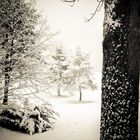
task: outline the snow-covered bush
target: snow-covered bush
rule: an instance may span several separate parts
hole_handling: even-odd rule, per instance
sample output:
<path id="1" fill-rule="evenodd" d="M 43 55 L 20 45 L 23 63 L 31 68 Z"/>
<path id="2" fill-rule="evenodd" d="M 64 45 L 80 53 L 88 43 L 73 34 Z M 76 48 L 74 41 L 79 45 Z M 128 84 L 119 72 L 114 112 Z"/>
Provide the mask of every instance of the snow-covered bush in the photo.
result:
<path id="1" fill-rule="evenodd" d="M 51 128 L 52 128 L 54 123 L 55 117 L 58 114 L 54 112 L 51 106 L 52 105 L 44 104 L 39 106 L 34 106 L 26 108 L 20 108 L 13 106 L 15 107 L 3 107 L 3 108 L 0 114 L 0 126 L 13 130 L 20 131 L 27 133 L 28 133 L 31 135 L 35 133 L 40 133 L 46 131 Z"/>

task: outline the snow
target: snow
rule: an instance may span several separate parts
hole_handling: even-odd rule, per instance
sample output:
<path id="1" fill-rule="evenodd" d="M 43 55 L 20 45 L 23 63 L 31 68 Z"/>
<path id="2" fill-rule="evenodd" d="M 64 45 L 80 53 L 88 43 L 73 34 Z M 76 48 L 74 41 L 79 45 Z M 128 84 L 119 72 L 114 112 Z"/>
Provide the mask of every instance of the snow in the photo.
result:
<path id="1" fill-rule="evenodd" d="M 118 2 L 118 0 L 113 0 L 112 2 L 107 4 L 107 6 L 105 10 L 107 10 L 104 12 L 108 14 L 105 16 L 105 27 L 106 25 L 105 30 L 106 28 L 105 35 L 108 31 L 109 29 L 109 32 L 113 32 L 116 28 L 121 26 L 122 25 L 121 20 L 119 17 L 118 19 L 114 18 L 116 19 L 112 18 L 116 16 L 116 14 L 114 10 Z M 122 17 L 125 15 L 121 15 Z"/>
<path id="2" fill-rule="evenodd" d="M 31 136 L 27 134 L 22 133 L 9 130 L 2 128 L 0 128 L 0 140 L 28 140 L 42 140 L 46 139 L 51 140 L 61 140 L 65 139 L 70 140 L 99 140 L 100 126 L 100 98 L 101 96 L 100 87 L 94 91 L 87 90 L 83 90 L 83 101 L 79 102 L 79 94 L 77 90 L 72 97 L 69 93 L 69 95 L 65 92 L 62 97 L 57 97 L 57 93 L 52 94 L 49 96 L 42 93 L 42 98 L 45 99 L 45 95 L 48 102 L 52 104 L 53 107 L 55 111 L 59 113 L 59 115 L 57 118 L 56 123 L 52 130 L 47 131 L 47 132 L 36 134 Z M 98 79 L 99 79 L 99 74 L 94 77 Z"/>
<path id="3" fill-rule="evenodd" d="M 6 129 L 0 128 L 0 140 L 99 140 L 100 130 L 100 115 L 101 101 L 100 103 L 101 95 L 101 91 L 100 86 L 98 86 L 98 89 L 94 91 L 90 91 L 86 90 L 83 91 L 83 101 L 81 102 L 78 101 L 78 93 L 76 92 L 75 96 L 71 96 L 65 93 L 62 97 L 57 97 L 57 94 L 55 93 L 48 97 L 47 95 L 47 100 L 53 105 L 54 109 L 58 112 L 60 116 L 58 117 L 55 125 L 53 129 L 43 133 L 36 134 L 31 136 L 23 133 L 11 131 Z M 101 74 L 96 74 L 95 78 L 98 84 L 99 85 L 101 85 L 101 79 L 99 79 L 100 75 Z M 45 99 L 45 95 L 43 93 L 42 95 L 43 99 Z"/>
<path id="4" fill-rule="evenodd" d="M 94 140 L 99 140 L 99 136 L 100 118 L 100 95 L 99 90 L 96 90 L 96 91 L 89 93 L 89 91 L 84 91 L 83 100 L 84 101 L 80 102 L 78 100 L 78 94 L 72 97 L 62 96 L 64 97 L 58 97 L 54 95 L 55 96 L 49 97 L 50 104 L 51 103 L 54 107 L 54 109 L 58 112 L 60 116 L 57 119 L 56 124 L 53 129 L 43 133 L 37 134 L 36 134 L 32 136 L 18 132 L 16 132 L 1 128 L 0 131 L 0 139 L 2 140 L 6 139 L 7 140 L 42 140 L 46 139 L 51 140 L 61 140 L 65 139 L 70 140 L 91 140 L 96 139 Z M 90 98 L 88 97 L 90 94 Z"/>

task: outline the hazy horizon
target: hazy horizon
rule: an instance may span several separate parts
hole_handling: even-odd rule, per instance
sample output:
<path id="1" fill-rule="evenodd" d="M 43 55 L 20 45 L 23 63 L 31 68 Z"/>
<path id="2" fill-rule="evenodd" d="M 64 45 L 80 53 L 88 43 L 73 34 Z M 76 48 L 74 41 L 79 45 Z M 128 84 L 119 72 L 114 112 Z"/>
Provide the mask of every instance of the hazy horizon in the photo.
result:
<path id="1" fill-rule="evenodd" d="M 52 31 L 57 31 L 61 32 L 55 37 L 56 42 L 63 45 L 63 47 L 70 51 L 71 54 L 78 45 L 81 49 L 81 50 L 87 53 L 90 53 L 91 61 L 94 67 L 94 70 L 97 71 L 101 72 L 102 68 L 102 49 L 103 29 L 103 17 L 104 13 L 103 10 L 103 6 L 101 9 L 90 22 L 86 22 L 84 21 L 84 17 L 89 18 L 91 13 L 94 12 L 97 6 L 98 2 L 95 0 L 88 0 L 76 2 L 74 6 L 72 8 L 69 3 L 65 3 L 60 0 L 36 0 L 37 4 L 36 6 L 43 16 L 43 17 L 47 17 L 47 19 L 48 23 L 51 28 Z"/>

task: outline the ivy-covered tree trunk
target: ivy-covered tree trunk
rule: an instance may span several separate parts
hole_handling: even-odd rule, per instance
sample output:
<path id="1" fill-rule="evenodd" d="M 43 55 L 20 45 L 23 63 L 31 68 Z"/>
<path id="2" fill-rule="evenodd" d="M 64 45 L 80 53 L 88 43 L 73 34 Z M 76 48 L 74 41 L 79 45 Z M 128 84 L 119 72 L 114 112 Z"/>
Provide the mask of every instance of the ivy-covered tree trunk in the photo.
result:
<path id="1" fill-rule="evenodd" d="M 105 0 L 105 7 L 104 30 L 103 53 L 103 67 L 102 90 L 102 96 L 101 115 L 101 119 L 100 140 L 138 140 L 138 102 L 139 72 L 139 49 L 140 42 L 138 41 L 140 37 L 140 32 L 139 28 L 140 24 L 138 24 L 140 21 L 140 2 L 137 0 Z M 135 22 L 134 20 L 137 18 Z"/>

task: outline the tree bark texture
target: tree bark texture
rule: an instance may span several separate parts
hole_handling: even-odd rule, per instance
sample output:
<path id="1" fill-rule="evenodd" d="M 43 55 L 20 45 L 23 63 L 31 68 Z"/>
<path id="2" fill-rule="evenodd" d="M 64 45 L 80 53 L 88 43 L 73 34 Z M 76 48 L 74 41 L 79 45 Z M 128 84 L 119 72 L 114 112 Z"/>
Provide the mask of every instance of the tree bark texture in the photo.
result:
<path id="1" fill-rule="evenodd" d="M 12 70 L 13 63 L 12 58 L 13 52 L 14 52 L 13 48 L 14 44 L 13 39 L 11 42 L 11 46 L 8 48 L 7 46 L 7 50 L 5 55 L 4 68 L 4 81 L 5 79 L 4 84 L 4 93 L 3 104 L 6 105 L 8 104 L 9 88 L 10 80 L 10 73 Z M 5 42 L 8 43 L 8 40 Z M 8 38 L 8 36 L 5 37 Z"/>
<path id="2" fill-rule="evenodd" d="M 103 60 L 102 95 L 101 115 L 101 119 L 100 140 L 138 140 L 138 96 L 139 90 L 138 92 L 139 82 L 139 48 L 140 42 L 138 41 L 138 37 L 140 40 L 140 33 L 139 28 L 140 24 L 138 24 L 140 21 L 138 14 L 140 11 L 140 2 L 137 0 L 105 0 L 105 7 L 104 30 L 103 53 Z M 137 4 L 137 8 L 135 7 Z"/>
<path id="3" fill-rule="evenodd" d="M 8 104 L 8 99 L 9 89 L 10 77 L 9 73 L 11 70 L 9 59 L 10 55 L 7 53 L 5 58 L 4 67 L 5 65 L 4 70 L 4 81 L 5 79 L 4 87 L 4 93 L 3 104 L 6 105 Z"/>

